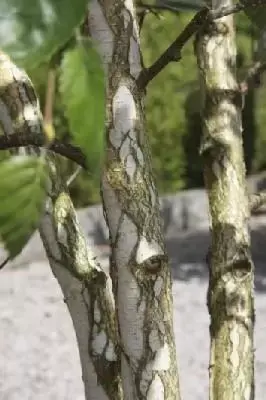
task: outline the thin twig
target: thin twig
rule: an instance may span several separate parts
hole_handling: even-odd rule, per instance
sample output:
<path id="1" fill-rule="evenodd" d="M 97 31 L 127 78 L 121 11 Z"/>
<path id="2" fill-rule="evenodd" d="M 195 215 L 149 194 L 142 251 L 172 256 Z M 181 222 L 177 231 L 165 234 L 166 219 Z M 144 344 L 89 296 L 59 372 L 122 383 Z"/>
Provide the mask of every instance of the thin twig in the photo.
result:
<path id="1" fill-rule="evenodd" d="M 10 260 L 10 257 L 7 257 L 0 265 L 0 270 L 2 270 Z"/>
<path id="2" fill-rule="evenodd" d="M 145 17 L 150 13 L 151 13 L 157 17 L 159 19 L 161 19 L 161 16 L 159 12 L 157 11 L 158 9 L 155 5 L 155 8 L 153 5 L 143 4 L 141 0 L 138 4 L 138 7 L 142 10 L 137 12 L 139 28 L 140 32 L 142 29 Z M 160 9 L 159 9 L 160 11 L 162 10 Z"/>
<path id="3" fill-rule="evenodd" d="M 53 124 L 53 108 L 55 91 L 56 79 L 56 72 L 54 68 L 50 68 L 48 72 L 47 83 L 46 97 L 45 101 L 44 120 L 44 124 L 51 125 Z"/>
<path id="4" fill-rule="evenodd" d="M 66 184 L 68 188 L 69 188 L 69 187 L 73 182 L 79 174 L 81 172 L 82 168 L 81 166 L 78 166 L 76 170 L 74 172 L 68 179 Z"/>
<path id="5" fill-rule="evenodd" d="M 252 3 L 244 4 L 238 3 L 232 6 L 228 7 L 224 7 L 216 10 L 212 10 L 207 7 L 203 8 L 195 14 L 195 15 L 181 33 L 175 40 L 155 62 L 149 67 L 143 70 L 138 78 L 137 83 L 140 89 L 144 90 L 150 81 L 162 71 L 170 62 L 175 61 L 180 61 L 182 57 L 181 56 L 181 51 L 184 46 L 188 41 L 207 21 L 211 21 L 217 19 L 230 15 L 249 8 L 253 8 L 262 5 L 261 0 L 257 0 Z"/>
<path id="6" fill-rule="evenodd" d="M 0 150 L 7 150 L 12 148 L 16 148 L 28 146 L 43 147 L 47 146 L 46 142 L 45 137 L 20 133 L 16 133 L 9 136 L 0 136 Z M 61 142 L 57 139 L 54 139 L 52 143 L 49 144 L 49 150 L 50 150 L 65 157 L 79 165 L 84 169 L 87 170 L 86 162 L 86 158 L 80 148 L 71 144 Z"/>
<path id="7" fill-rule="evenodd" d="M 186 43 L 199 28 L 207 18 L 209 11 L 206 7 L 198 12 L 188 24 L 177 38 L 153 64 L 148 68 L 143 70 L 140 75 L 137 81 L 138 86 L 143 90 L 153 78 L 157 75 L 172 61 L 179 61 L 181 58 L 181 51 L 183 47 Z"/>
<path id="8" fill-rule="evenodd" d="M 245 94 L 246 94 L 250 87 L 254 87 L 254 83 L 255 83 L 262 73 L 266 71 L 266 62 L 262 62 L 258 61 L 248 69 L 247 74 L 245 79 L 240 82 L 240 88 L 242 93 Z"/>
<path id="9" fill-rule="evenodd" d="M 137 5 L 137 7 L 148 11 L 149 12 L 158 13 L 158 11 L 170 11 L 178 14 L 181 12 L 178 9 L 169 5 L 159 4 L 161 5 L 152 4 L 152 5 L 141 2 L 140 1 Z"/>

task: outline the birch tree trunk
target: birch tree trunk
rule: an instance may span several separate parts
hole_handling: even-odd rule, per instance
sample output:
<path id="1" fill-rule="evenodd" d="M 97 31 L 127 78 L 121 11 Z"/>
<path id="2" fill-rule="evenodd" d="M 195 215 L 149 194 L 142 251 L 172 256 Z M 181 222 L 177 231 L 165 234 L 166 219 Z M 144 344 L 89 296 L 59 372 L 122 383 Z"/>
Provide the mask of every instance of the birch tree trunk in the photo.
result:
<path id="1" fill-rule="evenodd" d="M 111 273 L 116 304 L 122 352 L 122 380 L 125 400 L 175 400 L 180 398 L 176 359 L 176 350 L 173 331 L 172 286 L 170 269 L 166 252 L 159 212 L 158 197 L 152 174 L 149 151 L 145 129 L 143 96 L 136 84 L 136 80 L 142 68 L 139 44 L 139 36 L 134 7 L 132 0 L 91 0 L 89 15 L 89 32 L 98 44 L 105 65 L 107 85 L 106 160 L 102 182 L 102 194 L 106 220 L 109 227 L 111 248 Z"/>
<path id="2" fill-rule="evenodd" d="M 56 159 L 51 153 L 47 159 L 50 166 L 51 189 L 48 195 L 47 207 L 39 228 L 40 233 L 52 271 L 58 281 L 73 322 L 79 350 L 86 400 L 123 400 L 120 371 L 120 355 L 115 311 L 110 279 L 102 269 L 89 249 L 85 238 L 79 226 L 75 210 L 59 171 L 56 167 Z"/>
<path id="3" fill-rule="evenodd" d="M 211 339 L 210 362 L 210 400 L 254 400 L 254 357 L 253 340 L 254 318 L 254 300 L 253 295 L 254 269 L 250 252 L 250 238 L 248 226 L 249 216 L 248 196 L 246 191 L 244 157 L 243 152 L 241 115 L 242 99 L 236 79 L 236 50 L 233 17 L 229 16 L 207 23 L 198 33 L 195 43 L 195 47 L 200 75 L 203 104 L 202 119 L 204 132 L 201 150 L 204 160 L 204 177 L 210 205 L 212 243 L 209 256 L 210 272 L 210 279 L 208 295 L 208 306 L 211 319 L 210 329 Z M 232 5 L 232 0 L 215 1 L 214 7 L 219 8 Z M 212 3 L 208 1 L 210 8 Z"/>
<path id="4" fill-rule="evenodd" d="M 45 212 L 40 222 L 40 233 L 52 271 L 57 279 L 63 294 L 71 316 L 76 334 L 81 363 L 86 400 L 123 400 L 120 372 L 120 355 L 115 311 L 110 279 L 101 268 L 88 248 L 86 240 L 80 229 L 75 210 L 56 164 L 56 158 L 53 154 L 48 152 L 47 159 L 50 168 L 50 188 Z M 19 132 L 40 135 L 42 131 L 42 117 L 38 101 L 31 83 L 25 72 L 17 68 L 5 54 L 0 53 L 0 124 L 5 135 L 11 135 Z M 40 155 L 40 151 L 32 147 L 25 152 Z M 20 150 L 13 150 L 13 153 L 24 153 L 25 148 Z"/>

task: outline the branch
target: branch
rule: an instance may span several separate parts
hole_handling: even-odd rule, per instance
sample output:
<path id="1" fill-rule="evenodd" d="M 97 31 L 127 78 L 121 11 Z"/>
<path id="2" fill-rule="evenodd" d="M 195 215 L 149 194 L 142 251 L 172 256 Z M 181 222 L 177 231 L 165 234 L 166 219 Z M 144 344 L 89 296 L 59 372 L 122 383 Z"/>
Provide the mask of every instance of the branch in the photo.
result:
<path id="1" fill-rule="evenodd" d="M 137 83 L 140 89 L 144 90 L 150 81 L 162 71 L 167 65 L 169 63 L 173 61 L 179 61 L 181 58 L 181 51 L 183 47 L 186 43 L 193 35 L 202 25 L 206 21 L 209 11 L 206 7 L 198 12 L 188 24 L 177 38 L 165 51 L 149 68 L 143 70 L 137 80 Z"/>
<path id="2" fill-rule="evenodd" d="M 26 147 L 27 146 L 43 147 L 47 145 L 46 138 L 41 136 L 36 136 L 29 134 L 21 133 L 17 133 L 9 136 L 0 136 L 0 150 L 6 150 L 12 148 Z M 79 147 L 67 143 L 63 143 L 56 139 L 54 139 L 49 145 L 49 150 L 53 151 L 53 152 L 65 157 L 76 163 L 86 170 L 87 170 L 86 161 L 86 157 L 82 152 Z"/>
<path id="3" fill-rule="evenodd" d="M 266 192 L 262 192 L 260 193 L 256 193 L 249 196 L 250 212 L 252 213 L 257 212 L 260 207 L 266 204 Z"/>
<path id="4" fill-rule="evenodd" d="M 10 257 L 7 257 L 0 265 L 0 270 L 3 269 L 10 260 Z"/>
<path id="5" fill-rule="evenodd" d="M 221 8 L 216 10 L 212 10 L 207 7 L 203 8 L 195 14 L 195 15 L 181 33 L 175 40 L 155 62 L 148 68 L 143 70 L 137 80 L 137 84 L 141 90 L 144 90 L 151 80 L 161 72 L 170 62 L 174 61 L 176 62 L 181 60 L 181 51 L 184 46 L 188 41 L 207 21 L 209 22 L 238 12 L 249 8 L 261 5 L 260 0 L 256 0 L 254 3 L 248 4 L 242 4 L 238 3 L 232 6 L 226 7 Z"/>
<path id="6" fill-rule="evenodd" d="M 143 10 L 137 12 L 139 28 L 140 32 L 142 29 L 145 17 L 150 13 L 151 13 L 157 17 L 159 19 L 161 19 L 161 16 L 159 12 L 155 10 L 162 10 L 156 6 L 141 3 L 143 2 L 141 1 L 136 5 Z"/>
<path id="7" fill-rule="evenodd" d="M 257 62 L 248 69 L 246 78 L 240 83 L 240 89 L 243 94 L 246 94 L 249 88 L 255 86 L 258 78 L 259 78 L 262 73 L 266 71 L 266 62 Z"/>
<path id="8" fill-rule="evenodd" d="M 158 11 L 170 11 L 179 14 L 180 12 L 179 10 L 169 5 L 160 4 L 160 5 L 153 4 L 149 4 L 143 3 L 142 1 L 137 3 L 137 7 L 140 8 L 141 8 L 149 12 L 156 13 L 156 15 Z"/>

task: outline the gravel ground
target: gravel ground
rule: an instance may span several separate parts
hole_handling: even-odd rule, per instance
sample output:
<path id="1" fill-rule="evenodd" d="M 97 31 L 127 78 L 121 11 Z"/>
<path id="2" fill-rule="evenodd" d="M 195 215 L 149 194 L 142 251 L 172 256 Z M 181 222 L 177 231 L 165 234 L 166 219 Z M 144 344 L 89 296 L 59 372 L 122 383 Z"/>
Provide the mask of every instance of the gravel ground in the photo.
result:
<path id="1" fill-rule="evenodd" d="M 72 323 L 62 299 L 62 294 L 46 262 L 40 261 L 17 267 L 7 267 L 1 272 L 0 291 L 0 400 L 84 400 L 81 372 Z M 174 303 L 174 320 L 180 375 L 182 394 L 184 400 L 206 400 L 208 396 L 208 352 L 209 344 L 208 327 L 209 321 L 206 305 L 206 296 L 207 284 L 205 267 L 199 263 L 195 262 L 180 265 L 174 264 L 174 283 L 173 287 Z M 266 291 L 260 289 L 256 294 L 256 400 L 264 399 L 266 388 L 266 344 L 265 340 L 266 322 Z"/>

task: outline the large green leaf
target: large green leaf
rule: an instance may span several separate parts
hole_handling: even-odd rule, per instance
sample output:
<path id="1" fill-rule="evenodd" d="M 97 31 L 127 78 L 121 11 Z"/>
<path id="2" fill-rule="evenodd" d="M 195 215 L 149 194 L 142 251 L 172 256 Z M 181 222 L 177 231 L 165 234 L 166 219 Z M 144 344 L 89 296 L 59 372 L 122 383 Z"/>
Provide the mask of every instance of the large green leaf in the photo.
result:
<path id="1" fill-rule="evenodd" d="M 78 44 L 75 48 L 66 52 L 62 61 L 60 79 L 60 90 L 65 108 L 65 113 L 68 120 L 73 137 L 73 141 L 82 149 L 86 157 L 88 169 L 95 174 L 98 175 L 102 158 L 104 141 L 105 102 L 104 72 L 102 68 L 100 57 L 91 42 L 84 42 Z"/>
<path id="2" fill-rule="evenodd" d="M 11 259 L 17 256 L 21 251 L 38 225 L 43 208 L 47 190 L 48 178 L 48 172 L 46 164 L 42 157 L 15 156 L 0 163 L 0 237 L 9 253 Z"/>
<path id="3" fill-rule="evenodd" d="M 266 29 L 266 0 L 240 0 L 240 3 L 244 5 L 251 5 L 245 11 L 246 15 L 250 18 L 251 21 L 261 29 Z"/>
<path id="4" fill-rule="evenodd" d="M 44 61 L 48 61 L 53 54 L 70 38 L 74 30 L 84 17 L 88 0 L 75 0 L 75 3 L 71 0 L 0 0 L 0 48 L 11 56 L 17 63 L 26 67 L 31 67 Z"/>

